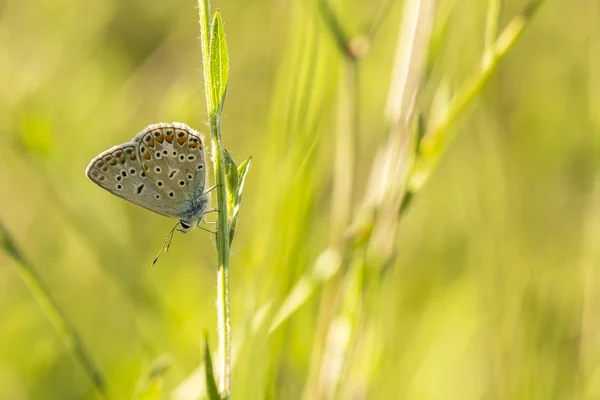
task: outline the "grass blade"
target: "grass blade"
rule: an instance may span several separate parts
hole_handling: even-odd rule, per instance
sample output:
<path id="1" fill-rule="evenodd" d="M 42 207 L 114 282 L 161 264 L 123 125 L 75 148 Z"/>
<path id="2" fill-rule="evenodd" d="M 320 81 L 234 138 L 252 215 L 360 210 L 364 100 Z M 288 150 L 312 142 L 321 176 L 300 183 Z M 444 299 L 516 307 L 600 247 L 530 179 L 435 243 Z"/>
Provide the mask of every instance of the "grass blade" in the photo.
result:
<path id="1" fill-rule="evenodd" d="M 228 217 L 230 224 L 233 217 L 233 212 L 235 201 L 236 201 L 239 184 L 239 175 L 238 168 L 233 159 L 230 153 L 226 149 L 224 150 L 225 162 L 225 169 L 227 188 Z"/>
<path id="2" fill-rule="evenodd" d="M 212 359 L 208 340 L 208 336 L 205 332 L 205 349 L 204 353 L 205 365 L 205 379 L 207 392 L 209 400 L 221 400 L 217 386 L 214 374 Z"/>
<path id="3" fill-rule="evenodd" d="M 419 150 L 420 157 L 411 175 L 411 180 L 409 184 L 411 191 L 417 191 L 427 179 L 431 171 L 436 165 L 448 144 L 453 140 L 453 132 L 451 128 L 458 118 L 481 92 L 501 62 L 532 20 L 544 0 L 531 0 L 526 6 L 523 11 L 512 19 L 495 42 L 485 52 L 480 70 L 459 89 L 450 102 L 446 116 L 438 123 L 429 129 L 422 141 Z"/>
<path id="4" fill-rule="evenodd" d="M 216 112 L 220 113 L 223 108 L 227 87 L 229 68 L 229 64 L 227 47 L 222 19 L 217 9 L 213 18 L 210 42 L 210 69 L 211 89 L 212 93 L 211 100 L 211 110 L 209 110 L 209 114 Z"/>
<path id="5" fill-rule="evenodd" d="M 234 203 L 232 209 L 231 213 L 230 226 L 230 245 L 233 240 L 236 225 L 243 191 L 246 175 L 251 165 L 252 157 L 247 158 L 237 169 L 238 182 L 236 194 Z"/>
<path id="6" fill-rule="evenodd" d="M 17 270 L 20 275 L 45 314 L 61 337 L 66 347 L 72 354 L 74 358 L 81 366 L 92 382 L 96 390 L 104 399 L 110 399 L 104 377 L 85 347 L 80 337 L 73 324 L 69 321 L 64 312 L 52 296 L 50 291 L 27 258 L 17 245 L 15 240 L 0 221 L 0 247 L 16 262 Z"/>

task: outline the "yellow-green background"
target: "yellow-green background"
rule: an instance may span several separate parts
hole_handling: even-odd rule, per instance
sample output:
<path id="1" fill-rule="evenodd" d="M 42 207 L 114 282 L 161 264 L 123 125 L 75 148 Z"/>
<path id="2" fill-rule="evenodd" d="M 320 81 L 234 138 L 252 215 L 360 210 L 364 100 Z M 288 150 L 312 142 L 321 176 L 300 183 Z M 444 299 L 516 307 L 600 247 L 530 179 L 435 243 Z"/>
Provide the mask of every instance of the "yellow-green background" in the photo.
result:
<path id="1" fill-rule="evenodd" d="M 451 129 L 459 135 L 401 221 L 395 261 L 382 273 L 378 291 L 367 293 L 365 330 L 369 339 L 347 360 L 352 372 L 341 399 L 600 399 L 599 351 L 600 339 L 600 191 L 597 144 L 600 127 L 600 7 L 596 1 L 547 0 L 476 101 Z M 181 385 L 202 362 L 203 331 L 208 330 L 211 347 L 216 348 L 215 280 L 216 252 L 212 236 L 200 231 L 176 236 L 170 249 L 153 269 L 149 266 L 173 222 L 112 196 L 89 181 L 83 173 L 87 164 L 99 151 L 128 140 L 149 123 L 180 120 L 207 134 L 196 5 L 192 0 L 146 1 L 0 0 L 0 220 L 9 229 L 77 330 L 117 398 L 130 398 L 156 358 L 166 354 L 171 364 L 164 378 L 164 398 L 183 398 Z M 231 385 L 234 399 L 297 399 L 313 383 L 308 377 L 322 296 L 321 288 L 273 334 L 251 328 L 261 308 L 270 316 L 330 242 L 332 169 L 340 56 L 312 1 L 238 1 L 212 1 L 224 15 L 231 69 L 223 122 L 223 143 L 238 163 L 253 155 L 231 257 L 232 330 L 237 356 Z M 94 389 L 32 297 L 10 258 L 0 253 L 0 399 L 94 399 Z M 354 204 L 360 204 L 376 149 L 385 142 L 384 114 L 403 2 L 391 0 L 369 51 L 359 65 L 359 133 L 355 169 Z M 438 8 L 450 8 L 443 40 L 433 59 L 432 75 L 424 87 L 431 93 L 442 80 L 452 92 L 479 67 L 484 40 L 487 1 L 438 1 Z M 379 1 L 337 1 L 345 30 L 356 35 L 376 17 Z M 302 56 L 317 51 L 319 80 L 301 78 Z M 526 5 L 524 0 L 503 1 L 501 28 Z M 305 109 L 297 98 L 311 94 Z"/>

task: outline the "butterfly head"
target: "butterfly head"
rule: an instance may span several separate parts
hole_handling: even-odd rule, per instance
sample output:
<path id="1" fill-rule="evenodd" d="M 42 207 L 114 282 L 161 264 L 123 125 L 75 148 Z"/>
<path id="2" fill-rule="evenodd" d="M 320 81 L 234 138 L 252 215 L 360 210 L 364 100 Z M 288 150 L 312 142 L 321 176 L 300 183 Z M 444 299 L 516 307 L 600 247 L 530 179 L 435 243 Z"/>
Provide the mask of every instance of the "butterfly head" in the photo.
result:
<path id="1" fill-rule="evenodd" d="M 186 233 L 194 229 L 196 226 L 198 222 L 199 221 L 192 221 L 180 220 L 179 225 L 180 223 L 181 229 L 178 230 L 183 233 Z"/>

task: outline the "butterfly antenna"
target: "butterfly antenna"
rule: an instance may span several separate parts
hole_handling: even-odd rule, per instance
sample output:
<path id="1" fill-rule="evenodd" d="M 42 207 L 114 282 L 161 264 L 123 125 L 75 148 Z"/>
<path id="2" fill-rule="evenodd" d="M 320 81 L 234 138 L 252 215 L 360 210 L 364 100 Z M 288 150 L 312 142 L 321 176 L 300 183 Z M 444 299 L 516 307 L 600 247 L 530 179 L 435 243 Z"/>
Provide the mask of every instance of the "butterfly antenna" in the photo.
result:
<path id="1" fill-rule="evenodd" d="M 154 266 L 163 252 L 167 252 L 171 244 L 173 236 L 174 230 L 178 227 L 179 223 L 179 221 L 170 231 L 162 245 L 156 257 L 152 263 L 152 266 Z"/>

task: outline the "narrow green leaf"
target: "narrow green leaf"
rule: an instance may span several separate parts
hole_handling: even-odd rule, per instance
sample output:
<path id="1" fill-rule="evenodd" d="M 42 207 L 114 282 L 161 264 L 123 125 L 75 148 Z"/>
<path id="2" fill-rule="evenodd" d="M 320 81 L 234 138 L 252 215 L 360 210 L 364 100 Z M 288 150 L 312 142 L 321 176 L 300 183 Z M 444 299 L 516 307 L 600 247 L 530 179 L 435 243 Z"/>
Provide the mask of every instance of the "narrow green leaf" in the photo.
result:
<path id="1" fill-rule="evenodd" d="M 18 272 L 46 316 L 50 320 L 56 331 L 61 337 L 65 346 L 89 377 L 100 396 L 106 399 L 111 398 L 104 377 L 84 345 L 82 340 L 73 323 L 69 320 L 52 295 L 51 291 L 45 284 L 24 253 L 18 246 L 14 238 L 0 220 L 0 247 L 14 260 Z"/>
<path id="2" fill-rule="evenodd" d="M 237 170 L 239 178 L 238 186 L 234 204 L 232 208 L 230 227 L 230 245 L 233 240 L 236 225 L 239 211 L 239 207 L 241 202 L 242 194 L 245 182 L 246 175 L 251 164 L 252 158 L 251 156 L 239 165 Z"/>
<path id="3" fill-rule="evenodd" d="M 420 144 L 419 152 L 420 156 L 415 165 L 408 186 L 411 191 L 416 192 L 425 182 L 444 154 L 449 143 L 453 140 L 457 133 L 453 126 L 456 121 L 468 108 L 482 91 L 508 52 L 516 43 L 527 27 L 531 24 L 532 19 L 545 0 L 530 0 L 523 10 L 509 22 L 493 44 L 487 50 L 482 58 L 482 65 L 473 76 L 466 80 L 446 105 L 447 110 L 443 118 L 429 128 Z"/>
<path id="4" fill-rule="evenodd" d="M 212 93 L 210 114 L 220 113 L 222 110 L 227 89 L 228 75 L 229 70 L 227 46 L 225 36 L 222 19 L 218 10 L 215 13 L 212 24 L 210 43 L 210 88 Z"/>
<path id="5" fill-rule="evenodd" d="M 205 376 L 208 398 L 211 400 L 221 400 L 221 398 L 217 386 L 214 375 L 213 367 L 210 349 L 208 341 L 208 335 L 209 334 L 205 333 Z"/>
<path id="6" fill-rule="evenodd" d="M 233 215 L 234 209 L 234 205 L 237 197 L 239 181 L 239 177 L 238 168 L 233 159 L 230 153 L 224 148 L 225 164 L 225 168 L 227 189 L 228 217 L 229 222 L 231 223 Z"/>

